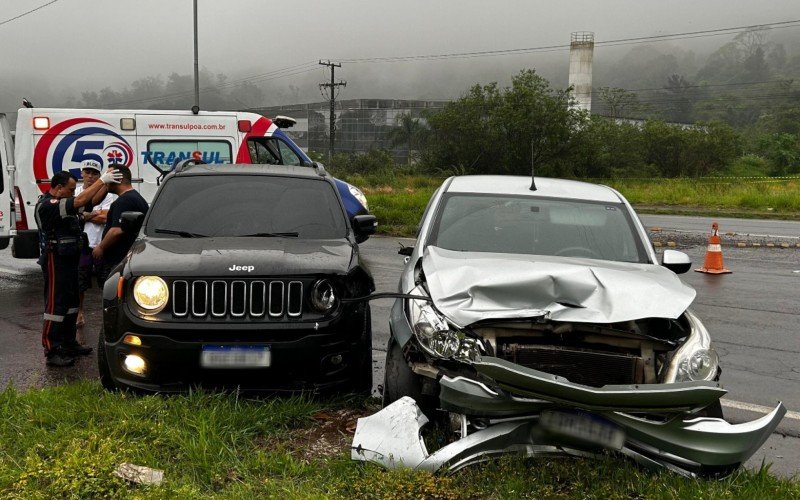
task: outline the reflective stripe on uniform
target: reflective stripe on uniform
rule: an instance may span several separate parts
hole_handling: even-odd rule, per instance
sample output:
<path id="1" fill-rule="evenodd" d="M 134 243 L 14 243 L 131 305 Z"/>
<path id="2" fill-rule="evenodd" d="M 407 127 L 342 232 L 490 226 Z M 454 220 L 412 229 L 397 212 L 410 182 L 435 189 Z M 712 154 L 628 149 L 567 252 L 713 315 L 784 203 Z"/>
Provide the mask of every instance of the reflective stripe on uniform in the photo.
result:
<path id="1" fill-rule="evenodd" d="M 68 216 L 67 210 L 66 208 L 67 198 L 63 198 L 59 200 L 59 212 L 61 217 L 63 218 Z"/>
<path id="2" fill-rule="evenodd" d="M 63 322 L 65 318 L 65 316 L 61 315 L 56 315 L 45 313 L 43 315 L 43 320 L 48 321 Z"/>
<path id="3" fill-rule="evenodd" d="M 53 316 L 54 310 L 55 273 L 54 258 L 52 254 L 48 252 L 47 257 L 47 268 L 46 272 L 47 276 L 47 290 L 46 309 L 44 313 L 45 317 L 43 324 L 42 343 L 46 353 L 50 350 L 51 346 L 50 337 L 50 333 L 52 329 L 53 321 L 46 319 L 46 316 Z M 62 318 L 55 321 L 59 322 L 63 322 L 63 316 L 55 316 Z"/>
<path id="4" fill-rule="evenodd" d="M 71 308 L 67 310 L 66 314 L 74 314 L 78 312 L 79 308 L 75 307 L 77 308 Z"/>

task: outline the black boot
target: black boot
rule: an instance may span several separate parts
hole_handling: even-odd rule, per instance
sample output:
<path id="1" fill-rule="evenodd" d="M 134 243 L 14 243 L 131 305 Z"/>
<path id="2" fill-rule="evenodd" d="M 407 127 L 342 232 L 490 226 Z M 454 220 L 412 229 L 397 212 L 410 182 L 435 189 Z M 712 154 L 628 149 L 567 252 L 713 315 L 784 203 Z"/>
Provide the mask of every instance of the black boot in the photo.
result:
<path id="1" fill-rule="evenodd" d="M 75 358 L 69 355 L 63 347 L 58 347 L 53 349 L 47 354 L 46 359 L 46 365 L 53 367 L 67 367 L 72 366 L 75 362 Z"/>

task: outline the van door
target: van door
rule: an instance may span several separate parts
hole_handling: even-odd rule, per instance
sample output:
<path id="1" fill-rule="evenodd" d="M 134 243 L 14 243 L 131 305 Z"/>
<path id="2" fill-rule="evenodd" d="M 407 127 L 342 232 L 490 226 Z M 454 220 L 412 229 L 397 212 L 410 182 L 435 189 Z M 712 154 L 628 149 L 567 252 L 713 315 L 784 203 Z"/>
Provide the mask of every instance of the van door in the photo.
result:
<path id="1" fill-rule="evenodd" d="M 9 167 L 13 167 L 14 161 L 13 152 L 14 150 L 10 128 L 5 114 L 0 113 L 0 249 L 4 249 L 8 247 L 10 239 L 11 222 L 11 216 L 10 212 L 13 205 L 13 189 L 11 185 L 11 177 Z"/>

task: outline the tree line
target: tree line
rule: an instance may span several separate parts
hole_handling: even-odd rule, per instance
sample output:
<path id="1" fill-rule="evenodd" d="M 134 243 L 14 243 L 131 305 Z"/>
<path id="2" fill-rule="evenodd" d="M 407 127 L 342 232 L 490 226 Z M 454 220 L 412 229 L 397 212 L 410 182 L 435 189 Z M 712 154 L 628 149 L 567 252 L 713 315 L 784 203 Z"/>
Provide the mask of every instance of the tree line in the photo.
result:
<path id="1" fill-rule="evenodd" d="M 731 174 L 740 175 L 780 175 L 800 173 L 800 142 L 798 136 L 800 113 L 800 88 L 791 87 L 796 94 L 795 106 L 781 109 L 779 113 L 764 112 L 749 128 L 735 127 L 718 118 L 691 124 L 671 123 L 658 116 L 636 120 L 588 114 L 571 106 L 570 90 L 554 88 L 531 68 L 513 76 L 510 85 L 502 88 L 496 83 L 474 86 L 458 99 L 446 104 L 442 109 L 425 112 L 420 119 L 402 114 L 390 136 L 390 146 L 403 145 L 413 153 L 414 167 L 422 172 L 468 174 L 504 174 L 527 175 L 532 171 L 544 176 L 591 178 L 646 177 L 693 177 Z M 367 170 L 383 166 L 342 154 L 335 163 L 338 168 Z M 373 153 L 371 157 L 377 159 L 382 157 Z"/>

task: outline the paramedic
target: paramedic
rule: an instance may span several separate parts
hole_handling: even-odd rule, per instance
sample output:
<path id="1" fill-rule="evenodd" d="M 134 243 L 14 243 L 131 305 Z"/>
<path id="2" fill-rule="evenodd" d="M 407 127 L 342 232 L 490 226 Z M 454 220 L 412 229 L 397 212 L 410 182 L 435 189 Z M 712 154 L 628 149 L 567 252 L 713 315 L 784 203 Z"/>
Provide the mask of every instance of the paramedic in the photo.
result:
<path id="1" fill-rule="evenodd" d="M 100 242 L 104 228 L 108 209 L 116 197 L 114 194 L 108 193 L 99 204 L 95 204 L 91 212 L 84 211 L 83 216 L 84 223 L 82 231 L 86 234 L 87 246 L 82 249 L 78 270 L 78 281 L 80 304 L 77 318 L 78 336 L 79 342 L 82 332 L 81 327 L 85 325 L 84 310 L 84 299 L 85 291 L 92 287 L 92 279 L 96 278 L 98 287 L 102 289 L 103 283 L 99 281 L 99 276 L 102 269 L 102 261 L 95 260 L 92 255 L 93 248 Z M 94 160 L 86 160 L 81 164 L 83 182 L 76 190 L 76 195 L 80 194 L 84 189 L 88 188 L 98 181 L 101 174 L 100 164 Z"/>
<path id="2" fill-rule="evenodd" d="M 38 200 L 35 210 L 35 217 L 39 229 L 40 257 L 39 261 L 45 277 L 45 306 L 42 339 L 47 365 L 60 367 L 73 365 L 76 356 L 89 354 L 92 349 L 80 345 L 76 339 L 76 322 L 79 302 L 78 293 L 78 266 L 82 236 L 78 216 L 86 207 L 103 199 L 107 191 L 106 184 L 119 182 L 121 174 L 109 168 L 100 178 L 99 182 L 86 189 L 77 197 L 73 197 L 77 184 L 75 177 L 67 171 L 61 171 L 54 174 L 50 182 L 50 190 Z"/>

